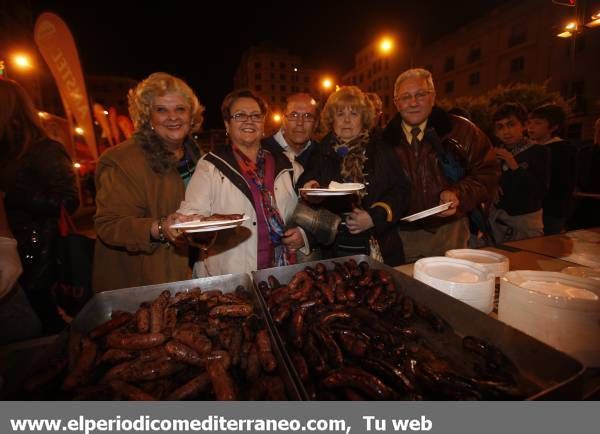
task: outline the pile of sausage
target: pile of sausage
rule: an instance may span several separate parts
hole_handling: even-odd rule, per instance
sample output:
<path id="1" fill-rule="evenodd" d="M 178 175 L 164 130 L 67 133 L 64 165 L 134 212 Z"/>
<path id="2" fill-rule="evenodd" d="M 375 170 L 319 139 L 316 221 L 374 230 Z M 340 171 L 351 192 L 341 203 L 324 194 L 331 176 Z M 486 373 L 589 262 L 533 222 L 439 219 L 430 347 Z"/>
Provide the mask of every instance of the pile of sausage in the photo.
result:
<path id="1" fill-rule="evenodd" d="M 368 263 L 351 260 L 343 263 L 333 261 L 334 268 L 329 270 L 321 263 L 297 273 L 288 284 L 282 284 L 273 276 L 257 285 L 260 291 L 309 398 L 322 400 L 395 399 L 521 399 L 528 395 L 515 367 L 500 350 L 474 337 L 459 338 L 445 320 L 424 306 L 418 304 L 395 285 L 391 276 L 386 271 L 371 269 Z M 459 353 L 460 360 L 451 360 L 447 345 L 455 345 L 454 354 Z"/>
<path id="2" fill-rule="evenodd" d="M 224 293 L 218 290 L 202 292 L 198 288 L 172 296 L 167 289 L 153 301 L 142 303 L 135 313 L 113 311 L 110 319 L 83 336 L 72 331 L 69 339 L 66 357 L 55 360 L 29 378 L 24 386 L 27 398 L 44 399 L 108 400 L 115 399 L 140 400 L 174 400 L 197 399 L 236 400 L 248 399 L 287 400 L 284 384 L 277 373 L 277 362 L 272 351 L 270 338 L 263 321 L 254 312 L 253 304 L 244 288 L 240 286 L 233 293 Z"/>

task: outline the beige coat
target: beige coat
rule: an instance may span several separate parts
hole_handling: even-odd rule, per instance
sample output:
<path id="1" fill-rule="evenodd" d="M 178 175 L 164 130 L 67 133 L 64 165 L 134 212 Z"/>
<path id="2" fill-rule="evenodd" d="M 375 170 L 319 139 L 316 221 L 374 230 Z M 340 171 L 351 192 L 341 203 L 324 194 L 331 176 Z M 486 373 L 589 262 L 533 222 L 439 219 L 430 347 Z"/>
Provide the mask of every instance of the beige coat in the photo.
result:
<path id="1" fill-rule="evenodd" d="M 177 252 L 172 246 L 150 241 L 150 227 L 154 221 L 177 210 L 184 196 L 184 184 L 176 168 L 163 175 L 155 173 L 151 168 L 140 145 L 131 138 L 117 146 L 106 151 L 99 160 L 96 171 L 96 183 L 97 187 L 95 225 L 97 236 L 94 261 L 93 287 L 96 292 L 115 289 L 184 280 L 190 276 L 188 264 L 187 251 Z"/>
<path id="2" fill-rule="evenodd" d="M 246 273 L 257 269 L 257 246 L 258 242 L 257 217 L 251 197 L 250 189 L 240 172 L 230 146 L 222 146 L 213 153 L 208 154 L 199 161 L 197 168 L 189 184 L 179 212 L 188 215 L 192 214 L 209 215 L 215 213 L 227 214 L 242 213 L 250 218 L 237 228 L 219 232 L 215 244 L 209 249 L 207 257 L 194 266 L 194 276 L 220 275 L 231 273 Z M 275 160 L 275 172 L 274 193 L 278 210 L 284 222 L 289 223 L 297 202 L 297 197 L 292 184 L 292 168 L 290 163 L 282 153 L 273 153 Z"/>

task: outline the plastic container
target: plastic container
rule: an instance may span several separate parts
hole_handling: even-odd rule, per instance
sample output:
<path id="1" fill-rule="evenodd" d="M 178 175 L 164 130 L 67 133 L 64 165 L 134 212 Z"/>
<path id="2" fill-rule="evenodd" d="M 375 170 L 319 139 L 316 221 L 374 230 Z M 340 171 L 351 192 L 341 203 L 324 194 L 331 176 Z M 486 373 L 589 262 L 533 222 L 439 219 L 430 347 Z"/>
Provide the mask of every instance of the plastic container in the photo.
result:
<path id="1" fill-rule="evenodd" d="M 593 279 L 600 282 L 600 268 L 592 268 L 580 266 L 571 266 L 564 269 L 560 272 L 575 276 L 586 278 Z"/>
<path id="2" fill-rule="evenodd" d="M 529 271 L 514 271 L 505 274 L 501 279 L 498 319 L 550 345 L 575 357 L 588 366 L 600 366 L 600 283 L 593 280 L 557 272 Z"/>
<path id="3" fill-rule="evenodd" d="M 444 254 L 448 257 L 470 261 L 479 265 L 486 269 L 488 272 L 492 273 L 497 277 L 502 277 L 505 273 L 509 271 L 509 259 L 505 256 L 497 253 L 484 250 L 472 249 L 452 249 L 454 250 L 449 250 Z"/>
<path id="4" fill-rule="evenodd" d="M 490 313 L 493 308 L 493 301 L 495 285 L 495 276 L 483 267 L 470 261 L 446 257 L 432 257 L 419 260 L 414 264 L 413 277 L 418 280 L 467 304 L 485 313 Z"/>

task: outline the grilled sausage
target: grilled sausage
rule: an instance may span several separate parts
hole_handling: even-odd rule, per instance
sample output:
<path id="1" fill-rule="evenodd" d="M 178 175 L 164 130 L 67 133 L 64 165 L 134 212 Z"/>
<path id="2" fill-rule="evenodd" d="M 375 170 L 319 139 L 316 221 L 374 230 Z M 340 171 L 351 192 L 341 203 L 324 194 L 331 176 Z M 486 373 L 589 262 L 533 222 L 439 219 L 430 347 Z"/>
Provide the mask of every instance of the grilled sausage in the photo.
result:
<path id="1" fill-rule="evenodd" d="M 159 333 L 139 334 L 133 333 L 127 334 L 116 332 L 112 332 L 107 338 L 107 346 L 114 348 L 119 348 L 129 350 L 138 350 L 145 349 L 160 345 L 166 340 L 165 334 Z"/>
<path id="2" fill-rule="evenodd" d="M 193 398 L 205 390 L 211 383 L 209 373 L 205 372 L 189 381 L 175 390 L 167 396 L 167 400 L 181 400 Z"/>
<path id="3" fill-rule="evenodd" d="M 221 361 L 217 360 L 213 360 L 207 363 L 207 371 L 214 389 L 215 395 L 218 400 L 236 400 L 237 396 L 235 389 L 233 380 L 223 365 Z"/>
<path id="4" fill-rule="evenodd" d="M 124 325 L 132 319 L 133 315 L 128 312 L 117 311 L 113 311 L 111 317 L 111 319 L 101 324 L 95 328 L 89 333 L 89 338 L 94 339 L 103 336 L 116 329 Z"/>

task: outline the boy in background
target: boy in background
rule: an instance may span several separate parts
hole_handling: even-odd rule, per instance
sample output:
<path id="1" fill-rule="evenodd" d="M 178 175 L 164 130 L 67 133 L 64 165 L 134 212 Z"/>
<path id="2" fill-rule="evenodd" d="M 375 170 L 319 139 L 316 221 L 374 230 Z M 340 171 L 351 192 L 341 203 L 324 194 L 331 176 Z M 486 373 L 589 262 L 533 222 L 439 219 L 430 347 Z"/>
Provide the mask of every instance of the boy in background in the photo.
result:
<path id="1" fill-rule="evenodd" d="M 556 104 L 545 104 L 531 111 L 529 116 L 528 129 L 530 142 L 545 146 L 549 149 L 551 157 L 551 171 L 549 188 L 544 199 L 543 210 L 544 234 L 548 235 L 561 233 L 574 206 L 574 192 L 577 179 L 577 148 L 568 141 L 560 138 L 559 134 L 563 127 L 566 119 L 565 109 Z"/>
<path id="2" fill-rule="evenodd" d="M 525 134 L 528 120 L 526 110 L 521 104 L 511 103 L 505 103 L 497 109 L 493 117 L 495 135 L 501 145 L 495 148 L 496 155 L 502 167 L 502 173 L 500 181 L 500 196 L 490 212 L 490 222 L 496 241 L 500 243 L 543 235 L 543 221 L 542 212 L 543 202 L 549 181 L 550 167 L 550 152 L 546 147 L 532 143 L 527 138 Z"/>

